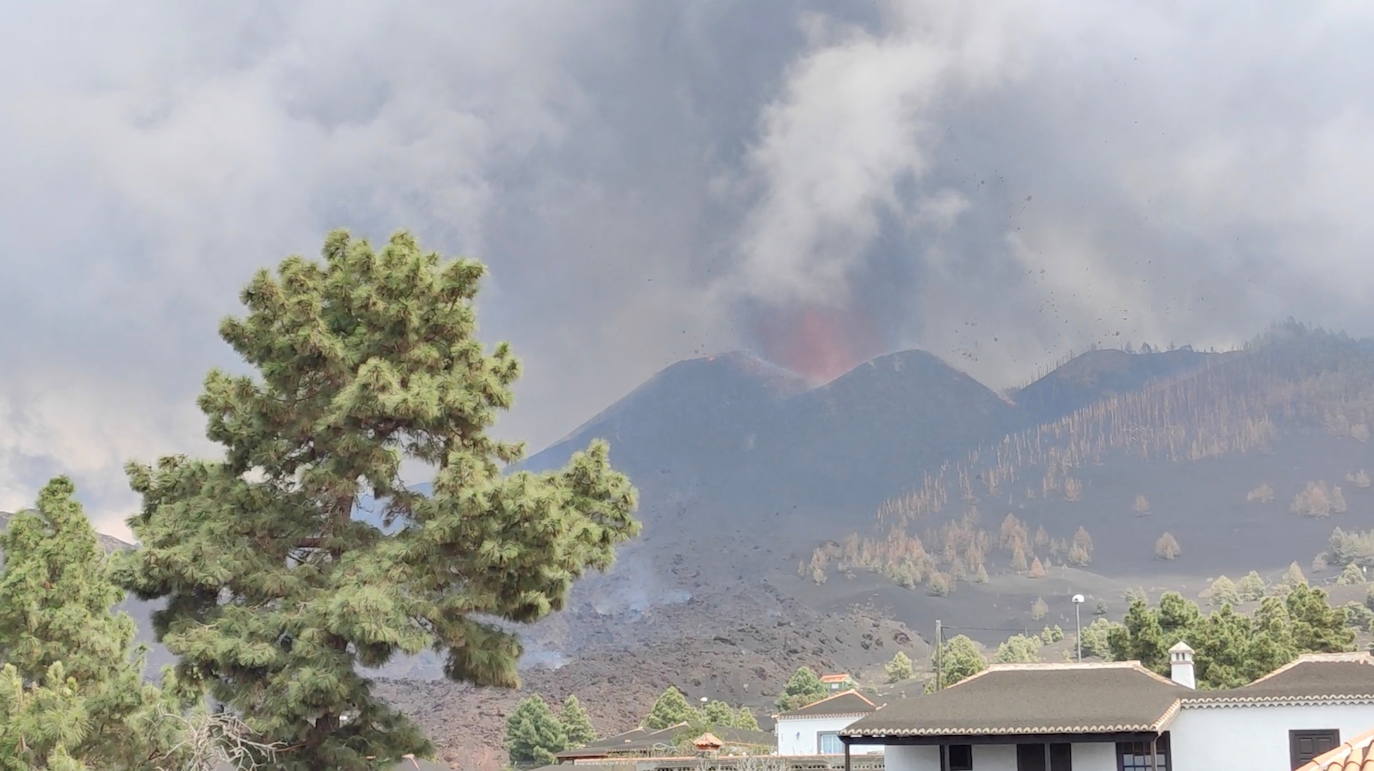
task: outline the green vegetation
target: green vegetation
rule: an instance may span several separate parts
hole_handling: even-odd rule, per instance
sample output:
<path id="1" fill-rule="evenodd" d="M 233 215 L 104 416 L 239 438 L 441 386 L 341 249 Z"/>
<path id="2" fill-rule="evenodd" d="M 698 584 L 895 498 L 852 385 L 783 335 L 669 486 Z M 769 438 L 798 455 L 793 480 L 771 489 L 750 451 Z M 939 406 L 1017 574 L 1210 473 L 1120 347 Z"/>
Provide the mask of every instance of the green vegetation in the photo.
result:
<path id="1" fill-rule="evenodd" d="M 533 764 L 546 765 L 556 762 L 555 753 L 568 748 L 568 739 L 564 727 L 541 696 L 533 695 L 521 701 L 507 720 L 505 744 L 512 764 Z"/>
<path id="2" fill-rule="evenodd" d="M 932 655 L 932 670 L 938 670 L 940 687 L 947 687 L 986 669 L 987 664 L 976 643 L 965 635 L 958 635 L 942 643 L 938 658 Z M 934 678 L 926 684 L 926 691 L 933 691 L 937 685 Z"/>
<path id="3" fill-rule="evenodd" d="M 472 260 L 445 261 L 400 232 L 381 250 L 336 231 L 325 240 L 322 262 L 290 257 L 273 272 L 259 271 L 241 295 L 247 315 L 222 321 L 220 334 L 247 363 L 250 375 L 210 371 L 199 401 L 212 440 L 225 446 L 222 460 L 175 456 L 127 468 L 132 486 L 143 497 L 142 510 L 129 521 L 142 546 L 121 562 L 119 580 L 142 598 L 166 600 L 155 621 L 159 637 L 178 658 L 177 676 L 190 687 L 202 687 L 264 737 L 283 743 L 275 767 L 353 769 L 431 749 L 412 721 L 378 699 L 360 668 L 380 666 L 399 653 L 442 651 L 448 678 L 482 685 L 517 686 L 518 637 L 487 619 L 531 622 L 562 608 L 572 583 L 586 571 L 610 566 L 617 545 L 636 533 L 634 488 L 609 466 L 607 446 L 596 442 L 559 472 L 502 474 L 502 467 L 522 456 L 523 446 L 495 440 L 486 433 L 499 411 L 509 408 L 520 367 L 506 344 L 488 352 L 476 338 L 474 301 L 484 267 Z M 401 476 L 402 465 L 434 469 L 431 494 L 417 491 Z M 361 501 L 369 501 L 383 526 L 353 518 Z"/>
<path id="4" fill-rule="evenodd" d="M 1082 648 L 1085 655 L 1109 660 L 1112 656 L 1110 637 L 1113 630 L 1123 625 L 1101 617 L 1096 619 L 1082 630 Z"/>
<path id="5" fill-rule="evenodd" d="M 16 514 L 0 537 L 4 560 L 0 580 L 0 746 L 0 768 L 112 768 L 147 764 L 163 754 L 170 742 L 166 730 L 150 724 L 149 717 L 161 708 L 162 694 L 142 680 L 143 652 L 132 647 L 134 624 L 126 614 L 111 612 L 124 594 L 108 576 L 106 558 L 80 505 L 74 499 L 74 485 L 65 478 L 56 478 L 43 487 L 35 510 Z"/>
<path id="6" fill-rule="evenodd" d="M 1027 663 L 1040 661 L 1040 650 L 1044 644 L 1038 636 L 1022 635 L 1013 635 L 999 645 L 994 654 L 994 661 L 1001 663 Z"/>
<path id="7" fill-rule="evenodd" d="M 885 666 L 885 673 L 889 684 L 909 679 L 914 676 L 913 663 L 904 651 L 898 651 L 891 660 Z"/>
<path id="8" fill-rule="evenodd" d="M 657 699 L 643 722 L 644 727 L 653 730 L 658 730 L 680 723 L 693 721 L 698 719 L 696 711 L 686 700 L 683 694 L 675 686 L 669 686 Z"/>
<path id="9" fill-rule="evenodd" d="M 1246 602 L 1261 600 L 1267 594 L 1267 585 L 1263 578 L 1255 571 L 1251 571 L 1237 583 L 1237 592 L 1241 601 Z"/>
<path id="10" fill-rule="evenodd" d="M 797 669 L 789 679 L 776 702 L 779 711 L 789 711 L 823 698 L 827 695 L 827 690 L 815 672 L 808 667 L 802 666 Z"/>
<path id="11" fill-rule="evenodd" d="M 736 718 L 735 709 L 725 702 L 718 700 L 709 700 L 701 710 L 705 724 L 713 726 L 734 726 Z"/>
<path id="12" fill-rule="evenodd" d="M 1242 601 L 1236 585 L 1223 574 L 1210 585 L 1208 598 L 1211 605 L 1218 607 L 1225 605 L 1238 605 Z"/>
<path id="13" fill-rule="evenodd" d="M 598 737 L 587 713 L 575 695 L 569 695 L 563 702 L 559 717 L 566 741 L 566 749 L 572 749 L 579 748 L 593 741 Z"/>
<path id="14" fill-rule="evenodd" d="M 1228 604 L 1204 618 L 1195 605 L 1174 591 L 1163 594 L 1156 609 L 1137 597 L 1132 603 L 1122 624 L 1107 631 L 1110 655 L 1117 660 L 1136 659 L 1157 672 L 1167 673 L 1169 665 L 1168 648 L 1182 640 L 1195 649 L 1195 666 L 1199 688 L 1222 688 L 1240 686 L 1290 661 L 1302 652 L 1332 652 L 1350 649 L 1354 635 L 1347 626 L 1344 611 L 1331 607 L 1323 591 L 1300 584 L 1291 588 L 1285 598 L 1267 597 L 1251 618 L 1236 612 Z M 1085 634 L 1085 650 L 1090 636 Z"/>
<path id="15" fill-rule="evenodd" d="M 1337 579 L 1337 584 L 1344 585 L 1363 585 L 1366 581 L 1365 573 L 1358 564 L 1350 563 L 1345 566 Z"/>
<path id="16" fill-rule="evenodd" d="M 1374 530 L 1348 532 L 1338 527 L 1333 530 L 1328 542 L 1328 548 L 1324 555 L 1331 566 L 1348 567 L 1352 565 L 1362 568 L 1374 567 Z"/>

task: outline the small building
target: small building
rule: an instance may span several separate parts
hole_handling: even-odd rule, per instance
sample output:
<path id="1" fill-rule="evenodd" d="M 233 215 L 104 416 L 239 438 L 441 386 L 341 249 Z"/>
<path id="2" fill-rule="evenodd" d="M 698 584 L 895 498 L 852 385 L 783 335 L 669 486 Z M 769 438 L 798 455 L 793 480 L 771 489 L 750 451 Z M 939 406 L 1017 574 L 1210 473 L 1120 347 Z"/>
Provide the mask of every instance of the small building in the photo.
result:
<path id="1" fill-rule="evenodd" d="M 1240 689 L 1194 691 L 1192 651 L 1184 644 L 1171 651 L 1172 677 L 1166 679 L 1135 662 L 995 665 L 940 692 L 887 704 L 841 730 L 845 746 L 884 744 L 887 771 L 1213 771 L 1220 769 L 1254 771 L 1291 771 L 1374 725 L 1374 658 L 1366 654 L 1310 654 Z"/>
<path id="2" fill-rule="evenodd" d="M 873 713 L 878 706 L 853 688 L 774 716 L 776 722 L 777 754 L 798 756 L 840 754 L 845 751 L 840 738 L 841 731 L 854 722 Z M 866 747 L 858 745 L 853 752 L 883 752 L 882 746 Z"/>
<path id="3" fill-rule="evenodd" d="M 830 674 L 822 674 L 819 678 L 821 682 L 829 692 L 838 692 L 851 689 L 855 687 L 856 683 L 852 676 L 848 673 L 834 673 Z"/>

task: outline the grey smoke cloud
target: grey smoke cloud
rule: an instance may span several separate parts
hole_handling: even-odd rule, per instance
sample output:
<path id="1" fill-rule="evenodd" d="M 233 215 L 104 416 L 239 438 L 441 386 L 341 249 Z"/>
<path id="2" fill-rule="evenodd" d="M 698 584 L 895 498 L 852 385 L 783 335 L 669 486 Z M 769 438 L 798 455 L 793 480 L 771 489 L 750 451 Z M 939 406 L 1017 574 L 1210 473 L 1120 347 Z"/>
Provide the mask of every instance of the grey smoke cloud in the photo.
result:
<path id="1" fill-rule="evenodd" d="M 1369 335 L 1374 237 L 1367 180 L 1374 178 L 1374 96 L 1369 95 L 1371 12 L 1358 4 L 944 3 L 701 2 L 678 4 L 600 0 L 581 3 L 48 4 L 0 8 L 0 248 L 5 268 L 0 297 L 7 329 L 0 339 L 0 510 L 25 504 L 48 474 L 74 474 L 101 527 L 115 533 L 134 503 L 119 470 L 125 460 L 178 451 L 208 453 L 193 400 L 207 367 L 236 365 L 213 331 L 253 268 L 316 249 L 324 231 L 342 225 L 377 239 L 402 226 L 444 253 L 477 255 L 493 268 L 481 305 L 485 337 L 511 340 L 528 365 L 503 433 L 545 445 L 674 359 L 743 346 L 818 375 L 879 350 L 924 346 L 996 386 L 1013 384 L 1072 349 L 1127 340 L 1227 345 L 1286 315 Z"/>

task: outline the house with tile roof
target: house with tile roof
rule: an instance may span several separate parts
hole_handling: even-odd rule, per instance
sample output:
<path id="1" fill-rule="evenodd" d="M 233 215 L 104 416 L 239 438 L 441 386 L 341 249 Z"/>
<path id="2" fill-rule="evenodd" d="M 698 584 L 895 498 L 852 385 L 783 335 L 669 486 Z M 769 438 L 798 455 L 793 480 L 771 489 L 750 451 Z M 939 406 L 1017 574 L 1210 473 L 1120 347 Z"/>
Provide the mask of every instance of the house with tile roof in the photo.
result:
<path id="1" fill-rule="evenodd" d="M 819 680 L 829 691 L 834 692 L 851 689 L 855 686 L 855 682 L 852 676 L 848 673 L 828 673 L 819 676 Z"/>
<path id="2" fill-rule="evenodd" d="M 564 751 L 554 754 L 559 763 L 580 763 L 594 760 L 645 757 L 668 754 L 676 748 L 677 740 L 690 727 L 684 722 L 661 729 L 652 730 L 640 727 L 618 734 L 600 739 L 582 747 Z"/>
<path id="3" fill-rule="evenodd" d="M 1307 655 L 1246 686 L 1229 690 L 1194 691 L 1192 650 L 1183 645 L 1171 650 L 1172 677 L 1163 677 L 1134 662 L 996 665 L 937 693 L 889 703 L 840 730 L 844 746 L 883 744 L 888 771 L 1292 771 L 1374 725 L 1374 658 L 1364 653 Z"/>
<path id="4" fill-rule="evenodd" d="M 854 689 L 849 689 L 792 710 L 775 715 L 775 732 L 777 739 L 777 754 L 792 756 L 842 754 L 845 748 L 840 739 L 840 732 L 850 724 L 872 713 L 879 706 Z M 859 743 L 850 752 L 882 752 L 882 746 L 867 747 Z"/>

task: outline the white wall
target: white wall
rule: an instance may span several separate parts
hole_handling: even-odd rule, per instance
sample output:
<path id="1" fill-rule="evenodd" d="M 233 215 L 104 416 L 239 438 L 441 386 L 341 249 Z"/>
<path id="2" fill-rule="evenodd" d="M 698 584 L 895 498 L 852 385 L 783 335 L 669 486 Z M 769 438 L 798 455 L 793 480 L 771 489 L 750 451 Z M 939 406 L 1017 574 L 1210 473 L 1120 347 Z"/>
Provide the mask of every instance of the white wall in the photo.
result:
<path id="1" fill-rule="evenodd" d="M 779 718 L 776 723 L 778 755 L 813 755 L 818 753 L 818 734 L 825 732 L 838 732 L 860 719 L 860 715 L 826 716 L 806 718 Z M 884 749 L 880 746 L 852 745 L 851 754 L 870 753 L 881 753 Z"/>
<path id="2" fill-rule="evenodd" d="M 1339 729 L 1342 743 L 1374 727 L 1374 705 L 1350 705 L 1184 707 L 1169 728 L 1174 771 L 1208 771 L 1219 768 L 1243 768 L 1249 771 L 1290 771 L 1288 731 L 1302 729 Z"/>
<path id="3" fill-rule="evenodd" d="M 938 748 L 929 746 L 894 746 L 887 747 L 885 766 L 887 771 L 940 771 Z M 1092 743 L 1088 744 L 1074 744 L 1072 752 L 1072 763 L 1074 771 L 1116 771 L 1115 743 Z M 1016 747 L 1012 744 L 976 745 L 972 748 L 973 771 L 1016 771 Z"/>

